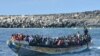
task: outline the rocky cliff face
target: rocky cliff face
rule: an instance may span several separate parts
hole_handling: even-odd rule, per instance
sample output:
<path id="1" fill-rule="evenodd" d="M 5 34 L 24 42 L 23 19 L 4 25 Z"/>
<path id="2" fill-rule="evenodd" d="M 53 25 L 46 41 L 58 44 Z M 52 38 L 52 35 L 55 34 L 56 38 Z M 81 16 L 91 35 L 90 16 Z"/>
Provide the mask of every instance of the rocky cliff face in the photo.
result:
<path id="1" fill-rule="evenodd" d="M 81 27 L 85 25 L 92 27 L 100 27 L 100 10 L 97 10 L 93 11 L 89 11 L 83 12 L 69 13 L 54 14 L 42 15 L 0 15 L 0 27 L 5 28 L 20 28 L 24 27 L 27 28 L 42 27 Z"/>

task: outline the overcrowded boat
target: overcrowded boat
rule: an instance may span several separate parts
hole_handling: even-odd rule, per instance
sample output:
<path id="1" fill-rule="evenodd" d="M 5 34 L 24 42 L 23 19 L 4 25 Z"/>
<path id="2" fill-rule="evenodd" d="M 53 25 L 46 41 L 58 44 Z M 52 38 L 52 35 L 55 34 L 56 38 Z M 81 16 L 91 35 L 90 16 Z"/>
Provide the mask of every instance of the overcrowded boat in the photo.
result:
<path id="1" fill-rule="evenodd" d="M 27 35 L 19 33 L 17 34 L 12 34 L 11 39 L 8 41 L 7 42 L 8 45 L 15 53 L 27 55 L 31 55 L 35 53 L 39 53 L 50 54 L 61 54 L 69 52 L 72 52 L 81 51 L 89 47 L 89 43 L 91 42 L 91 37 L 88 33 L 88 29 L 85 29 L 84 32 L 84 34 L 80 34 L 80 32 L 78 32 L 75 34 L 74 35 L 62 36 L 54 38 L 49 37 L 41 35 L 36 34 L 38 35 Z"/>

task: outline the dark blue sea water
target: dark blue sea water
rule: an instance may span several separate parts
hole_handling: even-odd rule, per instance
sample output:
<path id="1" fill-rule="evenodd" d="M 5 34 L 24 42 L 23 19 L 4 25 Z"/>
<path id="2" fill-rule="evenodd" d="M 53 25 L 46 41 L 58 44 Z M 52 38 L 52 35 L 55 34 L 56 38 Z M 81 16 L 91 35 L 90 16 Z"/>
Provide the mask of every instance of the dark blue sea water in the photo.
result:
<path id="1" fill-rule="evenodd" d="M 46 36 L 50 36 L 54 38 L 54 37 L 66 35 L 78 33 L 76 32 L 79 31 L 82 33 L 83 33 L 83 29 L 81 28 L 76 29 L 72 28 L 11 28 L 13 29 L 9 28 L 1 28 L 0 31 L 0 56 L 14 56 L 18 55 L 16 54 L 7 46 L 6 41 L 10 39 L 11 34 L 16 33 L 21 33 L 31 35 L 38 34 Z M 89 49 L 79 52 L 75 53 L 69 53 L 58 55 L 55 56 L 100 56 L 100 28 L 92 28 L 94 29 L 89 29 L 89 32 L 92 38 L 92 44 Z"/>

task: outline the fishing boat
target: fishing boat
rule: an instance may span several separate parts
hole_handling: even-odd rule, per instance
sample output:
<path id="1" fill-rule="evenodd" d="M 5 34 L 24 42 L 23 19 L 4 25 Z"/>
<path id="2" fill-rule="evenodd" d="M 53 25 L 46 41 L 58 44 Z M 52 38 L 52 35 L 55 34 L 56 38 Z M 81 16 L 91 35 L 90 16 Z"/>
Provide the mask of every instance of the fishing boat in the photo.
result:
<path id="1" fill-rule="evenodd" d="M 72 41 L 74 40 L 72 39 L 68 42 L 70 43 L 67 42 L 66 46 L 65 44 L 63 45 L 59 45 L 57 44 L 62 42 L 61 39 L 59 41 L 59 38 L 57 43 L 53 45 L 52 44 L 46 45 L 44 42 L 43 45 L 39 43 L 36 42 L 35 44 L 31 45 L 30 44 L 28 41 L 16 40 L 15 41 L 12 37 L 11 39 L 7 41 L 8 46 L 16 53 L 20 55 L 28 56 L 26 55 L 30 56 L 36 54 L 62 54 L 66 53 L 79 52 L 83 50 L 88 48 L 90 43 L 91 43 L 91 38 L 89 34 L 88 35 L 84 35 L 83 33 L 83 35 L 79 37 L 79 40 L 81 41 L 78 41 L 74 42 L 76 41 L 72 42 L 69 42 Z M 66 38 L 68 39 L 68 35 L 67 37 L 63 38 L 62 40 L 64 40 Z M 73 38 L 75 39 L 79 36 L 75 37 Z"/>

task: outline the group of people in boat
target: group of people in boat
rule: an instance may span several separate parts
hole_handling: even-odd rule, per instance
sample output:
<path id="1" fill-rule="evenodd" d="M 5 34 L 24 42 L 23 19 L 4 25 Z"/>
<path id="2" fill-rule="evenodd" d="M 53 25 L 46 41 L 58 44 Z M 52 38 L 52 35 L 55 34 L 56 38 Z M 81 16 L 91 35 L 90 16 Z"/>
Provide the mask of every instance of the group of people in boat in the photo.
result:
<path id="1" fill-rule="evenodd" d="M 32 36 L 21 34 L 12 34 L 12 39 L 15 41 L 27 41 L 28 42 L 30 46 L 37 46 L 50 47 L 62 47 L 75 46 L 80 45 L 81 46 L 85 44 L 89 44 L 87 43 L 90 42 L 91 38 L 88 33 L 88 29 L 86 29 L 85 28 L 84 33 L 83 35 L 78 32 L 77 33 L 77 34 L 65 36 L 54 38 L 52 38 L 40 35 L 30 35 Z"/>

